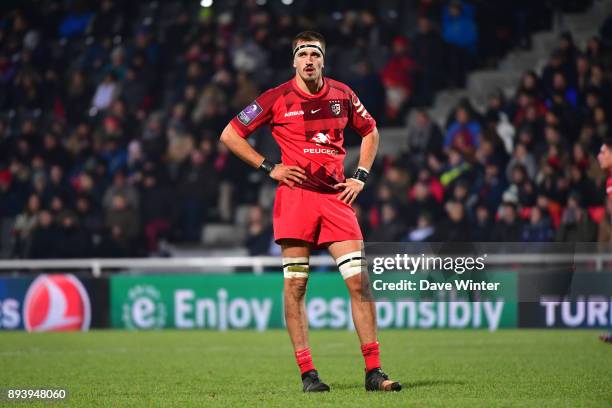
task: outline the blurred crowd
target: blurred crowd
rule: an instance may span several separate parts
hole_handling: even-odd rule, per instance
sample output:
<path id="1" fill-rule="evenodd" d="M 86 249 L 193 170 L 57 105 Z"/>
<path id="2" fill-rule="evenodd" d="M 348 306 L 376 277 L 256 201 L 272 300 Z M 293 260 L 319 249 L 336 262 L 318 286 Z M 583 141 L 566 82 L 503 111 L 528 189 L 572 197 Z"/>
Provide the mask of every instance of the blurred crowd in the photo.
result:
<path id="1" fill-rule="evenodd" d="M 610 65 L 604 36 L 592 39 L 587 50 L 577 50 L 570 35 L 565 35 L 541 76 L 527 72 L 512 100 L 499 93 L 491 95 L 488 112 L 478 113 L 467 101 L 457 108 L 442 130 L 424 112 L 438 89 L 463 87 L 469 69 L 494 65 L 509 49 L 528 48 L 532 31 L 550 27 L 553 3 L 502 0 L 495 2 L 421 0 L 347 1 L 320 0 L 285 2 L 258 0 L 212 2 L 211 8 L 192 1 L 69 0 L 3 1 L 0 19 L 0 252 L 3 257 L 49 258 L 142 256 L 162 252 L 160 241 L 197 243 L 207 223 L 235 223 L 237 208 L 253 205 L 244 219 L 244 242 L 253 254 L 270 252 L 269 211 L 273 187 L 262 175 L 244 165 L 217 141 L 225 124 L 262 91 L 292 77 L 290 42 L 297 31 L 318 29 L 327 37 L 326 74 L 351 85 L 381 126 L 407 126 L 406 145 L 401 156 L 381 158 L 374 173 L 379 175 L 362 195 L 356 207 L 369 240 L 466 239 L 466 224 L 478 240 L 596 239 L 588 222 L 603 212 L 602 178 L 592 156 L 608 126 Z M 253 140 L 257 148 L 272 158 L 279 153 L 263 129 Z M 416 111 L 414 123 L 406 123 L 406 113 Z"/>
<path id="2" fill-rule="evenodd" d="M 476 110 L 467 99 L 458 104 L 442 128 L 431 121 L 425 110 L 417 110 L 407 129 L 404 152 L 385 159 L 375 173 L 384 175 L 359 201 L 362 224 L 368 226 L 366 236 L 371 241 L 513 241 L 610 242 L 611 236 L 612 201 L 606 199 L 606 176 L 599 167 L 596 158 L 603 140 L 611 135 L 610 126 L 612 103 L 612 19 L 608 19 L 601 30 L 602 36 L 590 38 L 585 49 L 577 48 L 570 33 L 563 32 L 540 75 L 533 71 L 526 71 L 510 98 L 500 89 L 490 93 L 485 111 Z"/>

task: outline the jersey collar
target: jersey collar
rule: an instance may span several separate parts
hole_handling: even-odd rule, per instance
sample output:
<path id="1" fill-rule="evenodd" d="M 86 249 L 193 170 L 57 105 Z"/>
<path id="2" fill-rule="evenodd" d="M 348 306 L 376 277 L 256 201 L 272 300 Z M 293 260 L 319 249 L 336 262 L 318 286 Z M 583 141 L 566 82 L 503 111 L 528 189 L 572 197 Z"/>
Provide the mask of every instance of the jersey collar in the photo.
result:
<path id="1" fill-rule="evenodd" d="M 313 95 L 305 92 L 299 88 L 295 76 L 291 81 L 294 89 L 299 95 L 307 99 L 317 99 L 323 97 L 327 94 L 329 90 L 329 86 L 328 82 L 324 76 L 323 79 L 323 86 L 319 91 L 318 93 Z"/>

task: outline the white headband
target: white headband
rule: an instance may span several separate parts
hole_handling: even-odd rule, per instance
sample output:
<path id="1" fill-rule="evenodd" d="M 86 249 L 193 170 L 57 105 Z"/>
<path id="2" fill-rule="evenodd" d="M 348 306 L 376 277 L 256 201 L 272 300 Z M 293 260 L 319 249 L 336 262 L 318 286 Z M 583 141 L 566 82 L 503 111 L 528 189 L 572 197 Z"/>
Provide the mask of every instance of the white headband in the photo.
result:
<path id="1" fill-rule="evenodd" d="M 311 47 L 317 49 L 324 57 L 324 52 L 320 46 L 313 44 L 303 44 L 296 47 L 293 52 L 293 57 L 295 57 L 295 54 L 301 49 Z"/>

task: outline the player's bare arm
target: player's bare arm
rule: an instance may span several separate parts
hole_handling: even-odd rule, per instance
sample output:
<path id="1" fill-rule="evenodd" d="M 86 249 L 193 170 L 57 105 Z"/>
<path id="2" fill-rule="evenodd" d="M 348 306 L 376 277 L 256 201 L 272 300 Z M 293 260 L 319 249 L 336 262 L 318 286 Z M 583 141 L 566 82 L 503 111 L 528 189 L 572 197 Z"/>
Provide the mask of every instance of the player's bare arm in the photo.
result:
<path id="1" fill-rule="evenodd" d="M 363 137 L 360 150 L 360 158 L 358 168 L 368 173 L 372 166 L 378 149 L 379 139 L 379 134 L 376 126 L 370 133 Z M 334 187 L 343 190 L 338 196 L 339 199 L 350 205 L 354 202 L 360 192 L 363 190 L 365 183 L 357 178 L 348 178 L 345 182 L 336 184 Z"/>
<path id="2" fill-rule="evenodd" d="M 260 168 L 264 161 L 264 157 L 260 154 L 249 144 L 247 140 L 241 137 L 229 123 L 222 133 L 220 139 L 228 148 L 232 152 L 245 162 L 256 168 Z M 282 164 L 275 164 L 269 175 L 272 179 L 286 184 L 292 188 L 297 184 L 301 184 L 306 178 L 305 171 L 301 168 L 297 166 L 287 166 Z"/>

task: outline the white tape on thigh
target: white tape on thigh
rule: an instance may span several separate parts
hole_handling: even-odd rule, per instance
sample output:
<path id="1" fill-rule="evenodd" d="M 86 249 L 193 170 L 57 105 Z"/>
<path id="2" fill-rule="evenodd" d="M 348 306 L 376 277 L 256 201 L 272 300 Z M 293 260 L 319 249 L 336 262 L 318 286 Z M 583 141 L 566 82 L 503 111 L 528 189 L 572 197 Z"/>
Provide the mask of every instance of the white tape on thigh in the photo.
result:
<path id="1" fill-rule="evenodd" d="M 284 277 L 285 279 L 298 278 L 308 278 L 309 268 L 309 257 L 284 257 L 282 258 Z"/>
<path id="2" fill-rule="evenodd" d="M 356 251 L 344 255 L 336 259 L 336 262 L 343 278 L 345 280 L 349 278 L 362 272 L 367 272 L 367 265 L 366 260 L 361 251 Z"/>

